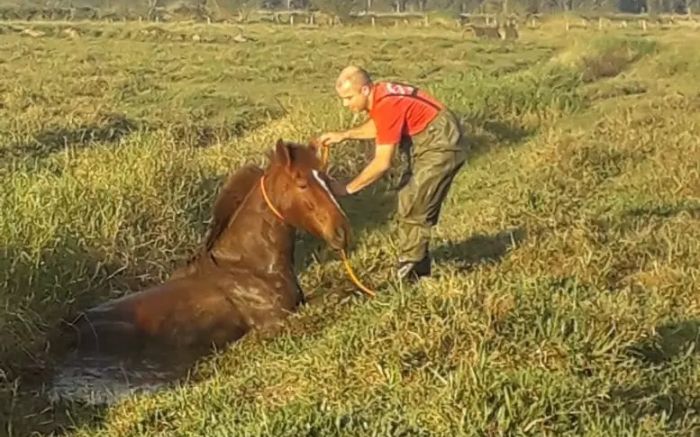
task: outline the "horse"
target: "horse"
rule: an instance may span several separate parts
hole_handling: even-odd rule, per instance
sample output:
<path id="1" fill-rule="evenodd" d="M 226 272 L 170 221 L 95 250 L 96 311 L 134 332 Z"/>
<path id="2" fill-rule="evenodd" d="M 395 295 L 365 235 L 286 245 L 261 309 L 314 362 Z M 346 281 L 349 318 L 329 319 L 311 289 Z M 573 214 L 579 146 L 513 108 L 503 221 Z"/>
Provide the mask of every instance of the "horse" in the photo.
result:
<path id="1" fill-rule="evenodd" d="M 214 203 L 212 225 L 201 249 L 182 267 L 178 269 L 163 283 L 105 302 L 82 313 L 69 325 L 76 334 L 78 349 L 120 350 L 154 344 L 168 348 L 185 348 L 205 345 L 219 347 L 242 337 L 251 331 L 278 327 L 304 303 L 304 294 L 294 270 L 294 247 L 296 230 L 301 229 L 324 241 L 333 249 L 344 251 L 348 245 L 351 231 L 347 217 L 328 187 L 328 176 L 322 171 L 317 146 L 286 142 L 280 139 L 268 153 L 268 166 L 264 169 L 250 163 L 229 177 Z"/>

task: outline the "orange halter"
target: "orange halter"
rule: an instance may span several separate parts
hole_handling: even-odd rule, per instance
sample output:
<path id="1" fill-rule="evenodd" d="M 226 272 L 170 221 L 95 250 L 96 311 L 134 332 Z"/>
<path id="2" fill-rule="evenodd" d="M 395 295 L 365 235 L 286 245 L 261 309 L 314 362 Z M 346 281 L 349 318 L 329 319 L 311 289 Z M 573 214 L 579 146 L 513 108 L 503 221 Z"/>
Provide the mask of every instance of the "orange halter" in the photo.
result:
<path id="1" fill-rule="evenodd" d="M 358 280 L 350 266 L 349 261 L 346 254 L 345 249 L 340 249 L 341 255 L 347 272 L 354 284 L 370 297 L 375 297 L 376 293 L 366 287 Z M 281 222 L 285 222 L 283 215 L 275 208 L 267 194 L 264 182 L 265 178 L 264 174 L 260 179 L 260 186 L 263 197 L 268 206 Z M 327 168 L 328 152 L 328 147 L 324 145 L 323 152 L 323 164 L 322 168 Z"/>

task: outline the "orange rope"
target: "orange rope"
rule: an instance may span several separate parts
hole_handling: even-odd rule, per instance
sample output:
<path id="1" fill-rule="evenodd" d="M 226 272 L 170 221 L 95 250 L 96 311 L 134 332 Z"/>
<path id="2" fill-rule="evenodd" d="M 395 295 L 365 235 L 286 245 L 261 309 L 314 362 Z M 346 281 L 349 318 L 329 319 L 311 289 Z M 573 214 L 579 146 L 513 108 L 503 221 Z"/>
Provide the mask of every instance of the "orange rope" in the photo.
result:
<path id="1" fill-rule="evenodd" d="M 280 212 L 274 207 L 267 194 L 264 183 L 265 178 L 264 174 L 260 180 L 261 189 L 264 199 L 266 202 L 268 206 L 279 219 L 283 222 L 284 222 L 284 218 Z"/>
<path id="2" fill-rule="evenodd" d="M 322 155 L 321 160 L 322 164 L 322 168 L 324 172 L 328 169 L 327 168 L 329 160 L 329 152 L 330 146 L 322 146 Z"/>
<path id="3" fill-rule="evenodd" d="M 376 293 L 364 286 L 355 275 L 349 263 L 345 250 L 341 248 L 341 256 L 347 272 L 354 284 L 366 294 L 371 297 L 375 297 Z M 284 217 L 273 205 L 268 196 L 264 185 L 265 175 L 260 180 L 261 189 L 264 199 L 269 207 L 278 218 L 284 223 Z M 323 162 L 324 167 L 326 166 L 328 153 L 327 152 L 328 147 L 324 145 L 324 150 L 325 152 Z"/>
<path id="4" fill-rule="evenodd" d="M 376 293 L 370 289 L 364 286 L 355 275 L 349 263 L 345 250 L 341 250 L 341 255 L 348 274 L 355 285 L 359 288 L 366 294 L 371 297 L 375 297 Z"/>
<path id="5" fill-rule="evenodd" d="M 354 284 L 366 294 L 371 297 L 375 297 L 376 293 L 362 284 L 356 276 L 353 271 L 351 267 L 345 251 L 344 249 L 340 251 L 343 262 L 347 272 Z M 328 166 L 329 158 L 329 154 L 330 146 L 323 145 L 322 148 L 322 158 L 321 156 L 322 166 L 323 170 L 326 171 Z"/>

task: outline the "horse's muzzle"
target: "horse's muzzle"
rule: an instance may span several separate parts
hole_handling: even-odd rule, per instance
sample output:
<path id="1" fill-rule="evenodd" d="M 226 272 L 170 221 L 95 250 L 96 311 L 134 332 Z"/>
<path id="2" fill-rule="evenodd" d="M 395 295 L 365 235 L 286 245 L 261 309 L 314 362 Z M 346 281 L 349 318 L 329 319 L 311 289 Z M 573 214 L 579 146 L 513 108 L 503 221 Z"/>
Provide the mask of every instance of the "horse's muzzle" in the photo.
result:
<path id="1" fill-rule="evenodd" d="M 342 250 L 347 249 L 349 236 L 349 230 L 344 226 L 337 226 L 334 230 L 332 235 L 328 242 L 331 247 L 336 250 Z"/>

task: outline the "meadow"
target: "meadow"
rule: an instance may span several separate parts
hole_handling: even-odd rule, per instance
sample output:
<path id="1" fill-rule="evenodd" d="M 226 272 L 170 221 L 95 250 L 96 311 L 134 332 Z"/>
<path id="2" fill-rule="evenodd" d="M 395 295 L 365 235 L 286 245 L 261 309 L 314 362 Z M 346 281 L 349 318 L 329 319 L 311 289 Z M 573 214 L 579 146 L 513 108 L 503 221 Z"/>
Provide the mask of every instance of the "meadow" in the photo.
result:
<path id="1" fill-rule="evenodd" d="M 561 25 L 547 23 L 513 41 L 478 41 L 451 28 L 322 28 L 257 25 L 111 23 L 12 23 L 0 23 L 0 352 L 0 413 L 3 433 L 12 436 L 58 433 L 80 436 L 299 435 L 698 435 L 700 431 L 700 158 L 700 32 L 692 29 L 564 31 Z M 373 301 L 356 291 L 337 255 L 311 237 L 299 238 L 299 278 L 311 301 L 275 336 L 252 335 L 200 362 L 190 380 L 159 394 L 135 396 L 109 408 L 46 400 L 40 381 L 62 349 L 52 335 L 61 317 L 162 280 L 196 250 L 206 231 L 213 201 L 226 174 L 249 162 L 265 162 L 264 154 L 278 138 L 302 142 L 327 130 L 338 130 L 360 121 L 343 109 L 333 93 L 334 77 L 348 62 L 366 66 L 379 79 L 401 79 L 427 88 L 462 116 L 472 149 L 468 163 L 457 179 L 433 236 L 434 276 L 410 287 L 393 281 L 395 231 L 392 219 L 401 159 L 387 177 L 358 196 L 341 200 L 354 227 L 350 261 L 363 282 L 379 293 Z M 372 155 L 372 143 L 357 141 L 332 149 L 330 173 L 340 178 L 353 176 Z M 43 32 L 38 38 L 20 32 L 24 27 Z M 242 42 L 231 39 L 240 32 L 250 40 Z"/>

